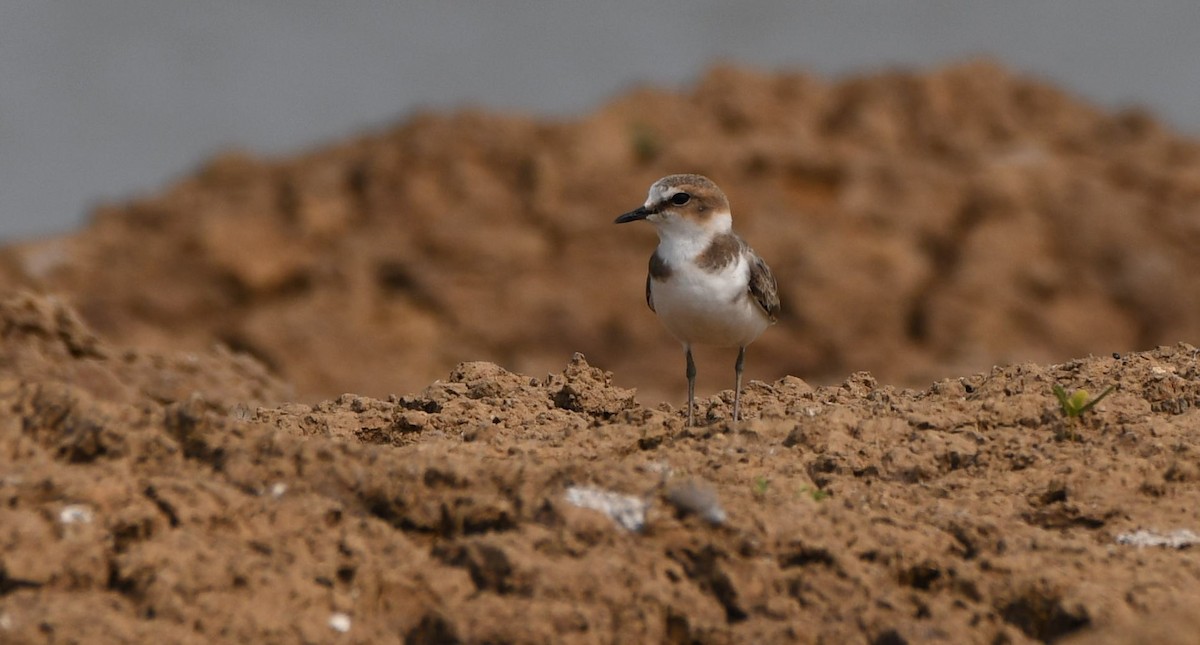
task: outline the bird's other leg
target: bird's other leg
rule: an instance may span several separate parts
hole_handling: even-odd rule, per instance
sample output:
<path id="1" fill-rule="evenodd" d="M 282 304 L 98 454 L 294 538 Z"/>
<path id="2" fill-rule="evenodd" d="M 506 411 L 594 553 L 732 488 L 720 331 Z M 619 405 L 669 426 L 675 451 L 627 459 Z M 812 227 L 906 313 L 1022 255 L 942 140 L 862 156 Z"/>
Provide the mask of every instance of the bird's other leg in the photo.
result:
<path id="1" fill-rule="evenodd" d="M 745 348 L 744 346 L 739 349 L 738 356 L 735 365 L 735 394 L 733 416 L 734 421 L 740 420 L 740 397 L 745 354 Z"/>
<path id="2" fill-rule="evenodd" d="M 688 385 L 687 418 L 687 426 L 692 427 L 694 420 L 693 414 L 694 404 L 694 391 L 695 385 L 696 369 L 690 345 L 685 345 L 686 361 L 686 373 Z"/>

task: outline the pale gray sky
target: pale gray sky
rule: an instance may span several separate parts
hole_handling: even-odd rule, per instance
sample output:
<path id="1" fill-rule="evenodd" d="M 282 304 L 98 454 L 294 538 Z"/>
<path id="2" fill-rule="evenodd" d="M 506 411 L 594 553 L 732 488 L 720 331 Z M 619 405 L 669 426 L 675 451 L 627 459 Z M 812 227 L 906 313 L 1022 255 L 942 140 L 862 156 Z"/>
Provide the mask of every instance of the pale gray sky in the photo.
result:
<path id="1" fill-rule="evenodd" d="M 737 62 L 765 69 L 792 68 L 833 75 L 897 65 L 923 67 L 988 54 L 1016 69 L 1039 74 L 1106 106 L 1144 105 L 1186 132 L 1200 132 L 1200 3 L 1189 0 L 1126 2 L 1111 0 L 1010 1 L 980 0 L 796 1 L 775 0 L 741 3 L 688 0 L 555 3 L 514 0 L 421 2 L 368 0 L 340 4 L 309 0 L 4 0 L 0 5 L 0 241 L 61 231 L 78 226 L 92 204 L 156 190 L 219 149 L 238 147 L 265 154 L 284 154 L 396 120 L 416 108 L 472 105 L 560 116 L 585 111 L 637 82 L 684 86 L 715 61 Z"/>

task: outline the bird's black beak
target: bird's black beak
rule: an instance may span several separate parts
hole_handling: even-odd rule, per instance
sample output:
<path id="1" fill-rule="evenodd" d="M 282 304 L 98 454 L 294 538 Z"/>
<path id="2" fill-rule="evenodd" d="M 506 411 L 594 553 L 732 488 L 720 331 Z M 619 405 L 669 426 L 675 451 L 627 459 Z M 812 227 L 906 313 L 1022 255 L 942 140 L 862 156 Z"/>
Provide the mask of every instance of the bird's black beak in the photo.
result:
<path id="1" fill-rule="evenodd" d="M 614 223 L 618 224 L 647 219 L 646 218 L 653 213 L 644 207 L 640 207 L 637 209 L 629 212 L 617 217 Z"/>

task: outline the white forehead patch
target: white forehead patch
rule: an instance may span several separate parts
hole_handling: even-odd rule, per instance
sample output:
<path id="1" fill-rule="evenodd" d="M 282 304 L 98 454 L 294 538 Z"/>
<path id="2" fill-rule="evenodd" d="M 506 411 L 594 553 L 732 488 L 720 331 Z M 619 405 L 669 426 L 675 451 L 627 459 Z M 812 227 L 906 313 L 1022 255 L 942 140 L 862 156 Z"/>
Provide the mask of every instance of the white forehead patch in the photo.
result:
<path id="1" fill-rule="evenodd" d="M 664 185 L 660 182 L 657 182 L 650 187 L 648 196 L 644 206 L 648 207 L 661 202 L 682 191 L 677 187 L 669 187 Z"/>

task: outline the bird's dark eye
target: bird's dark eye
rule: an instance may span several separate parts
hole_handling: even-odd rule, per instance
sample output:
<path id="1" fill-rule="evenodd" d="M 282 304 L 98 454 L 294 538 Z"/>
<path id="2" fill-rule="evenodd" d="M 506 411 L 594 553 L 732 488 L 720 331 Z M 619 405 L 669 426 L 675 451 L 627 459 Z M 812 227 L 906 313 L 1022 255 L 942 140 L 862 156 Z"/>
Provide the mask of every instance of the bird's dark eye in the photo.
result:
<path id="1" fill-rule="evenodd" d="M 683 205 L 689 202 L 691 197 L 688 193 L 684 192 L 680 192 L 673 195 L 670 199 L 671 202 L 676 205 Z"/>

